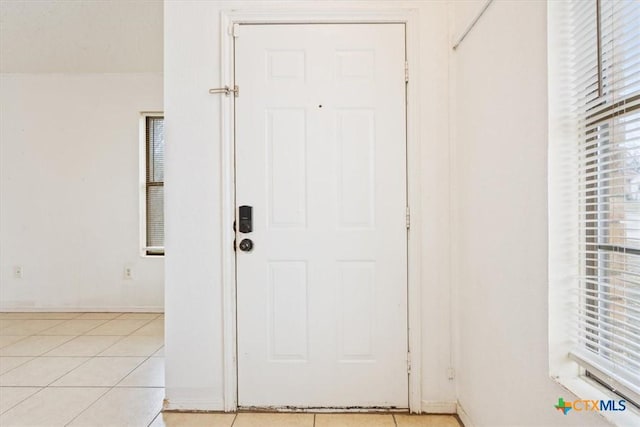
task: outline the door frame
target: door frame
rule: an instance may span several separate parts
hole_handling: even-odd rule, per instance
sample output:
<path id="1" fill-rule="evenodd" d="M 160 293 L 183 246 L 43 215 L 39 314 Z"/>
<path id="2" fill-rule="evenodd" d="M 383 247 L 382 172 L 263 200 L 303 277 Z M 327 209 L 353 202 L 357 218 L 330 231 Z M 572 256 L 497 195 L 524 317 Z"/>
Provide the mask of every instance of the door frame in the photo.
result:
<path id="1" fill-rule="evenodd" d="M 421 372 L 421 249 L 421 227 L 420 196 L 421 192 L 418 78 L 419 53 L 418 44 L 418 24 L 419 14 L 417 9 L 364 9 L 341 11 L 290 8 L 275 10 L 226 10 L 221 12 L 221 87 L 234 85 L 234 45 L 238 24 L 302 24 L 311 23 L 318 24 L 399 23 L 405 25 L 406 31 L 405 49 L 410 80 L 406 86 L 407 190 L 407 202 L 410 209 L 410 227 L 407 231 L 407 285 L 408 369 L 409 381 L 408 400 L 410 413 L 422 413 Z M 235 123 L 233 95 L 226 97 L 221 95 L 221 193 L 222 237 L 223 357 L 223 388 L 224 410 L 230 413 L 238 409 L 236 302 L 236 269 L 234 245 L 235 234 L 232 227 L 235 216 Z M 242 97 L 242 86 L 238 94 Z"/>

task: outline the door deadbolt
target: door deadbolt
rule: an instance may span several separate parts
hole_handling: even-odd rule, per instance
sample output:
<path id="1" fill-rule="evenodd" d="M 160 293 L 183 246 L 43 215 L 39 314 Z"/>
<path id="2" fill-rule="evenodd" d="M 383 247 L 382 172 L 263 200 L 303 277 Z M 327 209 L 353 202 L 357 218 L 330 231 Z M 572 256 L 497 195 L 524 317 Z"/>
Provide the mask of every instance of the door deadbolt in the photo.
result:
<path id="1" fill-rule="evenodd" d="M 252 233 L 252 206 L 243 205 L 239 207 L 239 226 L 238 228 L 240 233 Z"/>
<path id="2" fill-rule="evenodd" d="M 244 239 L 240 242 L 239 246 L 240 250 L 246 252 L 248 252 L 252 250 L 253 248 L 253 243 L 251 239 Z"/>

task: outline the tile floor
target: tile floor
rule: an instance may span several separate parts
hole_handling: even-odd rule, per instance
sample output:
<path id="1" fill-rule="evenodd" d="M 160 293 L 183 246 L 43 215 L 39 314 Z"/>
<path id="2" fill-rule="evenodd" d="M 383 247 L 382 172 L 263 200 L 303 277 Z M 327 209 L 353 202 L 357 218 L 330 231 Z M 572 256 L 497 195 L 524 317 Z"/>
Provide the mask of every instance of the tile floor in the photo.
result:
<path id="1" fill-rule="evenodd" d="M 307 427 L 461 427 L 456 417 L 443 415 L 418 416 L 399 414 L 384 414 L 242 413 L 235 414 L 213 413 L 160 413 L 164 396 L 164 316 L 156 313 L 0 313 L 0 427 L 19 426 L 85 426 L 198 427 Z"/>

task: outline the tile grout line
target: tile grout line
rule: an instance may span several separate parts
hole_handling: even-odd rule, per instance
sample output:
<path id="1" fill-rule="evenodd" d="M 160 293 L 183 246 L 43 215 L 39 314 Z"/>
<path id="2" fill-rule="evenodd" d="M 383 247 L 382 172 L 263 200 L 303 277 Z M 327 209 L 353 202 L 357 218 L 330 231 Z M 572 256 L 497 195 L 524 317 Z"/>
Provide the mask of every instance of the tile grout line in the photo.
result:
<path id="1" fill-rule="evenodd" d="M 41 389 L 32 394 L 27 396 L 23 399 L 16 403 L 12 406 L 8 408 L 4 411 L 0 412 L 0 416 L 8 412 L 15 407 L 32 397 L 43 391 L 46 387 L 33 387 L 35 388 L 39 388 Z M 26 388 L 31 386 L 22 386 Z"/>
<path id="2" fill-rule="evenodd" d="M 18 355 L 0 356 L 1 357 L 34 357 L 32 358 L 42 357 L 47 353 L 61 346 L 74 339 L 76 337 L 72 335 L 58 335 L 61 337 L 71 337 L 71 338 L 47 350 L 40 354 L 36 355 Z M 39 336 L 41 335 L 36 335 L 32 334 L 32 335 L 27 336 L 23 339 L 27 339 L 33 337 Z M 20 340 L 14 343 L 13 343 L 9 346 L 3 348 L 7 348 L 24 340 Z M 48 335 L 48 336 L 49 337 L 54 336 L 56 335 Z M 42 337 L 48 337 L 44 336 Z"/>
<path id="3" fill-rule="evenodd" d="M 91 356 L 47 356 L 47 354 L 72 341 L 81 336 L 87 336 L 83 334 L 79 335 L 58 335 L 71 338 L 48 350 L 41 354 L 37 355 L 13 356 L 0 356 L 1 357 L 32 357 L 32 359 L 2 374 L 3 375 L 25 364 L 33 361 L 38 358 L 47 357 L 86 358 L 86 361 L 68 371 L 48 384 L 44 386 L 45 388 L 52 386 L 52 384 L 71 372 L 72 371 L 88 363 L 90 359 L 97 357 L 101 353 L 105 351 L 126 337 L 127 336 L 123 336 L 106 349 L 95 355 Z M 63 323 L 67 320 L 63 320 L 62 322 L 49 328 L 27 336 L 23 339 L 36 336 L 56 336 L 54 335 L 36 335 L 40 332 L 44 332 Z M 85 333 L 90 331 L 108 322 L 109 320 L 106 321 L 87 331 Z M 75 319 L 66 319 L 70 321 Z M 16 341 L 16 343 L 22 341 L 22 340 Z M 34 320 L 40 320 L 39 318 Z"/>
<path id="4" fill-rule="evenodd" d="M 109 322 L 109 320 L 101 319 L 85 319 L 88 320 L 105 320 L 104 322 L 97 325 L 80 334 L 75 334 L 75 337 L 82 336 L 84 336 L 86 333 L 91 331 L 108 322 Z M 73 319 L 68 319 L 58 324 L 51 327 L 38 332 L 33 336 L 35 336 L 39 334 L 40 333 L 45 332 L 58 326 L 70 320 L 86 320 L 84 319 L 79 319 L 75 318 Z M 50 335 L 44 335 L 47 336 L 52 336 Z"/>
<path id="5" fill-rule="evenodd" d="M 133 358 L 148 357 L 145 355 L 131 355 L 127 356 L 121 355 L 92 355 L 53 355 L 41 354 L 43 355 L 36 356 L 32 355 L 0 356 L 0 358 L 31 358 L 33 359 L 42 357 L 47 359 L 68 358 L 79 358 L 83 357 L 94 358 L 105 358 L 109 357 L 126 358 Z M 161 358 L 164 356 L 150 356 L 149 357 Z M 162 349 L 161 347 L 154 351 L 154 353 Z M 24 362 L 26 363 L 30 361 Z"/>
<path id="6" fill-rule="evenodd" d="M 85 361 L 79 365 L 75 366 L 68 371 L 64 373 L 43 387 L 40 388 L 40 390 L 17 403 L 17 404 L 8 409 L 3 414 L 7 412 L 28 399 L 38 394 L 51 387 L 52 384 L 68 374 L 72 371 L 87 363 L 92 357 L 87 357 Z M 72 338 L 49 350 L 42 354 L 33 357 L 30 361 L 35 360 L 39 358 L 46 357 L 45 354 L 53 350 L 78 337 L 78 335 L 74 335 L 76 336 L 71 336 Z M 95 401 L 91 403 L 88 407 L 83 410 L 68 422 L 70 423 L 74 420 L 89 407 L 91 406 L 105 394 L 109 390 L 107 390 L 98 396 Z M 29 337 L 38 336 L 36 331 L 36 333 L 29 335 Z M 56 325 L 52 326 L 52 328 L 56 326 L 65 322 L 64 320 Z M 47 329 L 40 331 L 39 332 L 45 331 Z M 72 319 L 66 319 L 69 320 L 74 320 Z"/>
<path id="7" fill-rule="evenodd" d="M 80 313 L 76 316 L 71 318 L 65 319 L 41 319 L 44 320 L 61 320 L 59 323 L 52 326 L 36 332 L 36 333 L 32 334 L 32 336 L 39 336 L 40 333 L 45 332 L 71 320 L 82 320 L 77 318 L 83 315 Z M 35 320 L 39 320 L 37 319 L 32 319 Z"/>
<path id="8" fill-rule="evenodd" d="M 151 319 L 146 323 L 141 326 L 137 329 L 135 329 L 128 334 L 123 336 L 118 340 L 108 347 L 103 350 L 99 353 L 94 356 L 95 357 L 100 357 L 100 355 L 114 346 L 125 339 L 125 338 L 129 337 L 136 331 L 146 326 L 157 318 L 156 316 L 155 318 Z M 119 315 L 105 323 L 107 323 L 111 321 L 112 320 L 120 319 L 121 320 L 136 320 L 134 319 L 121 319 L 119 318 L 123 316 L 128 313 L 120 313 Z M 163 346 L 164 344 L 164 336 L 162 337 L 163 341 Z M 98 326 L 100 326 L 104 325 L 104 323 L 102 323 Z M 99 335 L 92 335 L 95 336 L 101 336 Z M 128 372 L 130 373 L 125 376 L 127 376 L 132 372 Z M 96 328 L 98 327 L 97 325 Z"/>
<path id="9" fill-rule="evenodd" d="M 11 346 L 31 337 L 38 336 L 71 336 L 72 338 L 52 348 L 48 349 L 45 353 L 31 357 L 43 357 L 48 353 L 81 336 L 121 336 L 121 338 L 110 346 L 100 352 L 101 353 L 107 350 L 128 336 L 132 335 L 133 333 L 146 326 L 153 321 L 158 319 L 160 315 L 150 319 L 120 319 L 120 317 L 129 313 L 119 313 L 114 319 L 85 319 L 88 320 L 103 320 L 105 321 L 87 330 L 80 334 L 68 335 L 60 334 L 62 335 L 38 335 L 41 333 L 57 327 L 70 320 L 84 320 L 79 318 L 84 314 L 82 312 L 77 316 L 70 319 L 18 319 L 22 321 L 35 320 L 60 320 L 60 322 L 52 326 L 28 335 L 21 339 L 2 348 Z M 132 331 L 127 335 L 88 335 L 86 334 L 108 323 L 113 320 L 118 320 L 116 319 L 125 320 L 148 320 L 148 321 Z M 17 357 L 29 357 L 27 356 L 14 356 Z M 94 356 L 91 357 L 99 356 L 97 354 Z"/>
<path id="10" fill-rule="evenodd" d="M 144 358 L 144 356 L 131 356 L 134 357 L 143 357 L 143 360 L 124 376 L 113 386 L 113 388 L 118 387 L 119 384 L 123 381 L 137 369 L 140 367 L 150 359 L 154 356 L 152 355 L 160 349 L 158 349 L 154 351 L 150 355 L 145 358 Z M 141 388 L 158 388 L 160 387 L 146 386 L 144 387 Z M 136 387 L 140 388 L 141 387 L 135 386 L 129 386 L 132 387 Z M 164 388 L 164 385 L 161 387 Z M 125 388 L 127 387 L 122 387 Z"/>
<path id="11" fill-rule="evenodd" d="M 137 369 L 148 360 L 160 349 L 158 348 L 145 358 L 137 365 L 125 375 L 114 385 L 109 388 L 98 400 L 81 412 L 83 413 L 90 408 L 94 404 L 108 393 L 116 389 L 118 385 L 134 371 Z M 159 317 L 158 315 L 156 318 L 151 319 L 147 322 L 142 325 L 138 328 L 132 331 L 127 335 L 125 335 L 122 339 L 117 341 L 114 345 L 124 340 L 125 338 L 133 336 L 133 333 L 144 327 Z M 162 412 L 162 405 L 160 410 L 156 416 L 151 419 L 149 426 Z M 117 319 L 126 313 L 124 313 L 112 320 Z M 163 336 L 163 344 L 160 348 L 164 345 L 164 333 Z M 105 349 L 100 353 L 105 353 L 103 352 L 109 349 Z M 120 319 L 123 320 L 133 320 L 131 319 Z M 156 387 L 148 387 L 151 388 L 158 388 Z M 94 356 L 98 358 L 98 355 Z M 164 389 L 164 385 L 162 388 Z"/>
<path id="12" fill-rule="evenodd" d="M 121 313 L 120 315 L 112 319 L 107 320 L 107 322 L 103 323 L 88 331 L 82 335 L 86 335 L 86 333 L 91 331 L 112 321 L 117 320 L 146 320 L 148 321 L 137 328 L 131 331 L 127 334 L 121 336 L 126 337 L 131 336 L 133 333 L 148 325 L 150 323 L 156 319 L 121 319 L 119 318 L 123 315 L 127 314 L 129 313 Z M 93 335 L 96 336 L 101 336 L 99 335 Z"/>
<path id="13" fill-rule="evenodd" d="M 94 386 L 94 388 L 106 388 L 105 392 L 100 395 L 90 404 L 84 409 L 80 412 L 71 420 L 65 425 L 65 427 L 71 424 L 79 417 L 83 414 L 98 402 L 107 394 L 117 387 L 113 386 L 106 386 L 104 387 Z M 149 425 L 157 418 L 157 414 L 150 422 Z M 159 414 L 163 411 L 160 409 Z M 86 388 L 84 387 L 77 387 L 80 388 Z M 153 388 L 158 388 L 157 386 Z M 86 387 L 89 388 L 91 387 Z"/>
<path id="14" fill-rule="evenodd" d="M 86 319 L 89 320 L 105 320 L 105 322 L 101 323 L 93 328 L 90 329 L 81 334 L 74 337 L 74 339 L 83 336 L 117 336 L 120 338 L 109 346 L 103 349 L 96 354 L 88 357 L 101 357 L 100 355 L 133 334 L 136 331 L 145 326 L 152 321 L 157 318 L 151 319 L 146 323 L 142 325 L 138 328 L 132 331 L 127 335 L 88 335 L 86 334 L 108 323 L 113 320 L 116 320 L 128 313 L 121 313 L 113 319 Z M 137 320 L 135 319 L 119 319 L 122 320 Z M 70 340 L 60 345 L 66 344 L 72 340 Z M 47 353 L 54 350 L 55 348 L 48 351 Z M 136 356 L 128 356 L 131 357 L 138 357 Z M 146 320 L 145 318 L 141 320 Z M 64 355 L 60 357 L 65 357 Z"/>
<path id="15" fill-rule="evenodd" d="M 101 350 L 96 354 L 90 357 L 101 357 L 100 355 L 111 348 L 119 343 L 124 340 L 127 336 L 126 335 L 124 336 L 118 336 L 119 338 L 113 343 L 107 347 Z M 114 335 L 84 335 L 84 334 L 80 336 L 102 337 L 107 336 L 109 337 Z"/>
<path id="16" fill-rule="evenodd" d="M 35 357 L 47 357 L 46 354 L 66 344 L 71 341 L 72 341 L 80 336 L 84 336 L 84 334 L 79 335 L 75 334 L 77 335 L 72 335 L 71 334 L 72 338 L 56 346 L 37 356 Z M 49 329 L 51 329 L 63 323 L 65 322 L 63 322 L 59 324 L 51 327 L 42 331 L 40 331 L 37 333 L 44 332 Z M 102 325 L 103 324 L 101 324 L 89 330 L 85 332 L 88 332 Z M 45 336 L 66 336 L 64 335 L 42 335 Z M 41 335 L 34 334 L 30 336 L 39 336 Z M 74 319 L 68 319 L 71 320 L 76 320 Z M 80 357 L 84 357 L 82 356 L 77 356 Z"/>
<path id="17" fill-rule="evenodd" d="M 86 333 L 91 331 L 108 322 L 108 320 L 86 331 L 82 334 L 68 335 L 37 335 L 48 330 L 56 327 L 64 323 L 69 320 L 75 320 L 83 314 L 79 314 L 76 318 L 66 319 L 63 320 L 59 323 L 50 327 L 24 337 L 23 339 L 9 345 L 16 344 L 23 340 L 31 337 L 40 336 L 62 336 L 64 337 L 69 336 L 73 338 L 65 341 L 54 347 L 47 350 L 43 353 L 38 355 L 24 356 L 14 356 L 17 357 L 31 357 L 35 358 L 42 357 L 50 357 L 45 355 L 56 349 L 81 336 L 85 336 Z M 25 319 L 28 320 L 59 320 L 57 319 Z M 62 357 L 90 357 L 88 356 L 59 356 Z M 13 357 L 11 356 L 0 356 L 1 357 Z M 96 320 L 102 320 L 101 318 Z"/>
<path id="18" fill-rule="evenodd" d="M 39 320 L 45 321 L 49 321 L 47 320 L 53 321 L 58 320 L 59 322 L 53 325 L 37 331 L 27 335 L 27 337 L 34 336 L 36 336 L 38 333 L 43 332 L 47 330 L 57 326 L 71 319 L 19 319 L 21 320 L 19 324 L 30 321 L 41 321 Z M 4 335 L 7 336 L 23 336 L 21 335 Z M 12 326 L 7 326 L 9 327 L 1 328 L 4 329 L 8 329 Z"/>
<path id="19" fill-rule="evenodd" d="M 150 427 L 155 421 L 160 415 L 161 417 L 162 412 L 162 408 L 151 421 L 147 426 L 148 427 Z"/>
<path id="20" fill-rule="evenodd" d="M 102 394 L 98 398 L 79 413 L 70 421 L 65 426 L 69 425 L 93 406 L 99 401 L 107 394 L 114 390 L 119 383 L 125 378 L 129 375 L 143 363 L 149 358 L 147 358 L 130 371 L 114 385 L 105 387 L 107 390 Z M 116 341 L 116 343 L 121 341 L 125 338 L 131 336 L 134 332 L 150 323 L 151 319 L 150 321 L 144 324 L 127 335 L 124 335 L 121 340 Z M 149 422 L 152 423 L 157 416 L 157 415 Z M 112 320 L 118 319 L 123 313 Z M 107 350 L 105 348 L 101 353 Z M 98 357 L 97 355 L 91 358 Z M 128 319 L 121 319 L 124 320 L 130 320 Z"/>
<path id="21" fill-rule="evenodd" d="M 104 387 L 107 389 L 101 394 L 92 402 L 85 408 L 82 410 L 67 423 L 66 422 L 65 427 L 71 424 L 72 423 L 79 417 L 84 413 L 97 402 L 105 396 L 110 390 L 111 389 Z"/>
<path id="22" fill-rule="evenodd" d="M 0 348 L 0 352 L 3 349 L 18 343 L 30 337 L 30 335 L 25 336 L 23 335 L 0 335 L 1 336 L 18 336 L 22 337 L 22 338 L 18 340 Z M 13 357 L 11 356 L 0 356 L 1 357 Z M 15 356 L 18 357 L 20 356 Z"/>
<path id="23" fill-rule="evenodd" d="M 5 357 L 21 357 L 30 358 L 30 359 L 16 366 L 1 374 L 0 373 L 0 377 L 18 368 L 40 356 L 0 356 L 0 360 Z M 14 386 L 7 386 L 10 387 L 16 387 Z M 25 386 L 23 387 L 27 387 L 29 386 Z"/>
<path id="24" fill-rule="evenodd" d="M 29 387 L 39 388 L 39 390 L 19 402 L 8 410 L 43 391 L 45 388 L 100 388 L 106 390 L 96 397 L 97 398 L 71 419 L 66 425 L 73 423 L 79 417 L 101 400 L 108 393 L 116 389 L 127 388 L 127 386 L 122 387 L 118 387 L 124 380 L 145 363 L 152 359 L 157 351 L 162 350 L 163 344 L 146 356 L 118 356 L 121 357 L 134 357 L 141 358 L 141 361 L 112 386 L 88 386 L 80 385 L 60 386 L 58 387 L 52 384 L 72 372 L 90 362 L 89 360 L 101 357 L 100 355 L 115 345 L 128 337 L 136 336 L 135 333 L 153 322 L 159 320 L 160 315 L 150 319 L 125 335 L 115 335 L 120 338 L 108 347 L 97 354 L 90 356 L 46 356 L 46 354 L 73 340 L 82 336 L 94 336 L 85 334 L 113 320 L 137 320 L 135 319 L 121 319 L 121 317 L 127 313 L 123 313 L 112 319 L 105 319 L 105 321 L 79 335 L 68 335 L 70 339 L 51 349 L 44 353 L 37 356 L 25 356 L 32 358 L 29 361 L 39 358 L 72 357 L 70 358 L 87 357 L 86 361 L 64 373 L 45 386 L 23 386 Z M 25 338 L 36 336 L 40 333 L 63 324 L 68 321 L 73 319 L 61 319 L 61 322 L 48 328 L 24 337 Z M 154 386 L 130 386 L 134 388 L 165 388 Z M 150 424 L 154 422 L 162 413 L 161 409 L 156 416 L 151 419 Z M 238 413 L 236 413 L 232 421 L 233 426 L 237 419 Z M 316 414 L 314 414 L 313 421 L 313 427 L 316 423 Z M 157 336 L 154 334 L 149 335 L 139 335 L 142 336 Z M 83 316 L 79 313 L 75 318 Z"/>
<path id="25" fill-rule="evenodd" d="M 55 312 L 0 312 L 0 320 L 17 320 L 21 321 L 30 320 L 59 320 L 63 321 L 76 319 L 86 313 L 82 312 L 77 313 Z M 76 314 L 76 317 L 55 318 L 43 317 L 5 317 L 2 315 L 11 314 L 16 314 L 14 313 L 23 314 L 31 314 L 29 315 L 36 314 Z"/>
<path id="26" fill-rule="evenodd" d="M 104 389 L 104 392 L 98 395 L 95 400 L 73 417 L 66 425 L 70 424 L 98 402 L 108 393 L 117 387 L 126 378 L 134 371 L 154 356 L 164 345 L 161 345 L 147 356 L 134 356 L 142 359 L 139 363 L 120 379 L 117 383 L 112 386 L 63 386 L 59 387 L 53 386 L 54 383 L 71 372 L 87 364 L 90 360 L 98 358 L 100 354 L 112 347 L 123 340 L 154 321 L 159 319 L 161 315 L 148 319 L 139 319 L 148 321 L 143 323 L 137 328 L 124 335 L 116 335 L 120 338 L 108 347 L 91 356 L 46 356 L 46 354 L 64 345 L 73 340 L 82 336 L 92 336 L 85 334 L 113 320 L 138 320 L 136 319 L 121 319 L 119 318 L 127 313 L 121 313 L 113 319 L 104 319 L 105 321 L 88 330 L 81 334 L 69 335 L 59 335 L 71 338 L 39 355 L 17 356 L 5 356 L 8 357 L 28 357 L 30 359 L 4 373 L 7 373 L 15 369 L 39 358 L 50 358 L 63 357 L 75 359 L 78 358 L 86 358 L 85 361 L 58 376 L 44 386 L 15 386 L 26 388 L 38 388 L 36 392 L 27 396 L 2 412 L 4 414 L 22 403 L 47 389 L 66 388 L 99 388 Z M 60 322 L 48 328 L 23 336 L 17 341 L 6 346 L 7 347 L 31 337 L 40 336 L 53 336 L 51 335 L 37 335 L 63 324 L 68 321 L 80 318 L 84 313 L 80 313 L 74 317 L 67 319 L 18 319 L 22 320 L 61 320 Z M 164 387 L 147 386 L 139 387 L 131 386 L 134 388 L 160 388 L 164 389 Z M 154 334 L 140 336 L 156 336 Z M 151 420 L 152 423 L 157 416 Z"/>
<path id="27" fill-rule="evenodd" d="M 17 322 L 17 324 L 20 324 L 24 322 L 24 320 L 28 320 L 26 319 L 0 319 L 0 321 L 5 320 L 13 320 Z M 0 335 L 2 335 L 4 336 L 1 331 L 8 328 L 12 327 L 12 325 L 10 322 L 9 324 L 3 327 L 0 327 Z M 18 335 L 13 335 L 16 336 Z"/>
<path id="28" fill-rule="evenodd" d="M 46 385 L 45 388 L 52 386 L 52 384 L 59 380 L 63 377 L 65 376 L 76 369 L 88 363 L 91 359 L 91 357 L 83 357 L 87 359 L 86 360 L 78 365 L 73 367 L 68 371 L 58 377 Z M 38 356 L 38 358 L 43 357 L 45 356 Z M 74 357 L 77 358 L 84 358 L 82 357 Z"/>
<path id="29" fill-rule="evenodd" d="M 0 389 L 5 389 L 36 388 L 36 389 L 45 388 L 54 390 L 75 389 L 106 389 L 117 388 L 118 390 L 135 389 L 149 389 L 153 390 L 158 389 L 164 389 L 164 387 L 156 386 L 112 386 L 106 385 L 102 386 L 90 385 L 66 385 L 62 386 L 56 385 L 50 386 L 1 386 Z"/>
<path id="30" fill-rule="evenodd" d="M 121 339 L 113 343 L 113 344 L 101 351 L 93 357 L 154 357 L 154 354 L 161 350 L 164 346 L 164 335 L 162 338 L 162 343 L 159 347 L 152 351 L 149 356 L 143 355 L 103 355 L 103 353 L 107 351 L 127 338 L 134 337 L 132 338 L 139 337 L 157 337 L 154 335 L 128 335 L 120 337 Z M 159 357 L 165 357 L 163 356 L 156 356 Z M 96 336 L 98 335 L 93 335 Z"/>
<path id="31" fill-rule="evenodd" d="M 44 390 L 48 388 L 55 388 L 51 385 L 76 369 L 84 365 L 90 361 L 93 357 L 70 357 L 73 358 L 86 358 L 86 360 L 78 365 L 65 372 L 61 375 L 57 377 L 50 382 L 43 386 L 33 386 L 36 387 L 40 387 L 40 390 L 24 399 L 4 412 L 5 413 L 19 404 L 23 402 L 27 399 L 32 397 L 40 393 Z M 57 348 L 78 337 L 80 335 L 69 335 L 71 338 L 39 355 L 33 356 L 15 356 L 18 357 L 33 357 L 30 361 L 26 362 L 20 366 L 40 358 L 46 357 L 45 354 L 56 349 Z M 74 318 L 70 319 L 64 319 L 57 324 L 50 327 L 34 333 L 25 337 L 25 339 L 30 337 L 39 336 L 38 333 L 43 332 L 47 330 L 55 327 L 69 320 L 73 320 Z M 100 399 L 108 390 L 96 399 L 96 401 Z M 32 319 L 35 320 L 49 320 L 47 319 Z M 71 423 L 77 416 L 70 421 Z M 57 320 L 56 318 L 51 320 Z M 101 325 L 95 326 L 97 327 Z M 94 401 L 92 404 L 96 402 Z M 85 411 L 83 410 L 81 413 Z"/>
<path id="32" fill-rule="evenodd" d="M 52 384 L 68 374 L 72 371 L 86 364 L 93 358 L 97 356 L 97 355 L 93 356 L 76 356 L 79 357 L 86 357 L 87 360 L 64 374 L 45 386 L 46 387 L 50 387 Z M 54 350 L 71 341 L 80 336 L 86 336 L 83 334 L 81 335 L 76 335 L 72 338 L 51 349 L 44 353 L 35 357 L 46 357 L 45 354 L 50 352 Z M 107 321 L 85 332 L 85 333 L 90 331 L 104 324 L 109 323 Z M 119 342 L 119 340 L 115 342 Z M 34 336 L 36 335 L 31 335 Z"/>

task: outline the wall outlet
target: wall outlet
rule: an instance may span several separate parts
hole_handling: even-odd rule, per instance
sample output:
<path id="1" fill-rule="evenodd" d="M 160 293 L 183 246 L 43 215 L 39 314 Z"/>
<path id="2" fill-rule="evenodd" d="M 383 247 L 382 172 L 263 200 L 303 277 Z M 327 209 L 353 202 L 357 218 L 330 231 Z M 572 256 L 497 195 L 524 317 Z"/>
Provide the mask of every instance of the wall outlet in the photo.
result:
<path id="1" fill-rule="evenodd" d="M 23 275 L 23 271 L 22 266 L 14 266 L 13 271 L 13 277 L 17 279 L 21 279 Z"/>
<path id="2" fill-rule="evenodd" d="M 126 280 L 132 280 L 133 278 L 133 268 L 129 266 L 125 266 L 123 272 L 123 278 Z"/>

